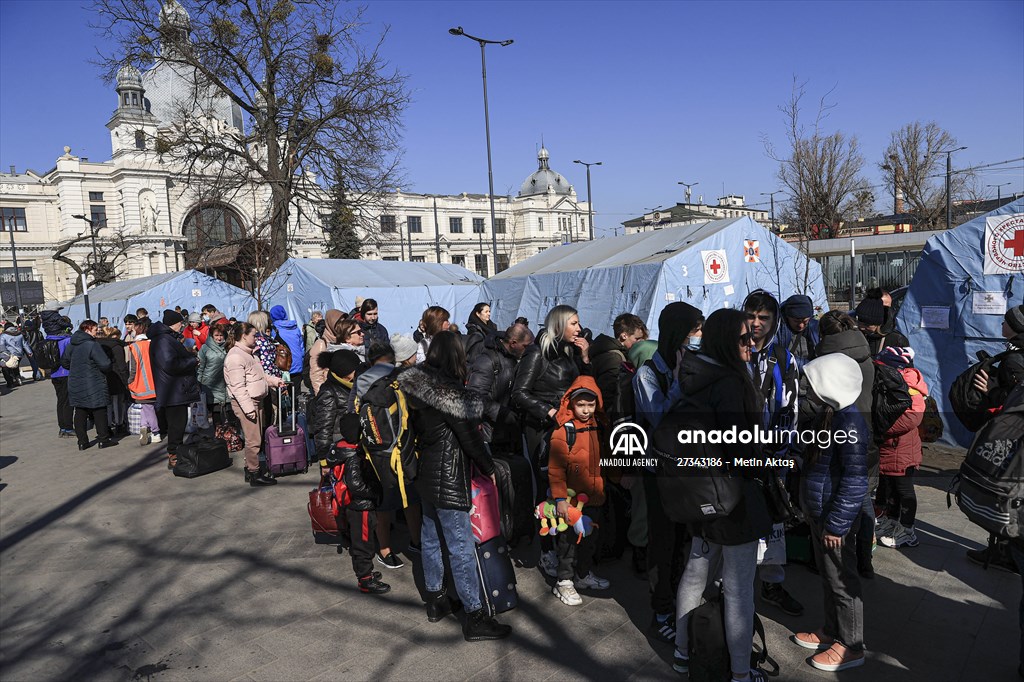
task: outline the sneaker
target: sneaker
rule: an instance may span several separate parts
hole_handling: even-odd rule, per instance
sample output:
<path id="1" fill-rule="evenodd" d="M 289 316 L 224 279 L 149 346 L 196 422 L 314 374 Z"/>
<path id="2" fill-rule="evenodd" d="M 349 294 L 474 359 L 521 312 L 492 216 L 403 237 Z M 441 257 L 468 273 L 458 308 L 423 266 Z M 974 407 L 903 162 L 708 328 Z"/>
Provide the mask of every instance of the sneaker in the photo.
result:
<path id="1" fill-rule="evenodd" d="M 676 635 L 675 622 L 674 614 L 670 613 L 666 614 L 659 614 L 655 613 L 652 619 L 650 629 L 654 637 L 666 643 L 674 643 Z"/>
<path id="2" fill-rule="evenodd" d="M 759 668 L 752 668 L 749 673 L 748 677 L 744 678 L 742 681 L 738 680 L 734 677 L 730 678 L 735 682 L 769 682 L 769 677 L 767 673 Z"/>
<path id="3" fill-rule="evenodd" d="M 769 583 L 762 583 L 761 597 L 764 602 L 771 604 L 777 607 L 787 614 L 793 616 L 798 616 L 802 614 L 804 610 L 803 606 L 796 600 L 783 588 L 781 584 Z"/>
<path id="4" fill-rule="evenodd" d="M 539 565 L 545 573 L 550 577 L 557 577 L 558 567 L 558 561 L 556 553 L 553 551 L 542 552 L 539 563 Z"/>
<path id="5" fill-rule="evenodd" d="M 683 655 L 677 647 L 674 651 L 673 660 L 673 670 L 680 674 L 688 674 L 689 670 L 689 656 Z"/>
<path id="6" fill-rule="evenodd" d="M 891 535 L 896 524 L 896 520 L 884 515 L 876 518 L 875 523 L 875 536 Z"/>
<path id="7" fill-rule="evenodd" d="M 991 567 L 1004 571 L 1014 573 L 1018 573 L 1018 568 L 1012 558 L 998 545 L 994 549 L 986 548 L 979 550 L 967 550 L 966 555 L 969 560 L 984 567 Z"/>
<path id="8" fill-rule="evenodd" d="M 376 561 L 386 568 L 393 569 L 398 569 L 404 567 L 405 564 L 399 558 L 396 552 L 392 551 L 386 556 L 382 556 L 380 552 L 376 552 Z"/>
<path id="9" fill-rule="evenodd" d="M 610 584 L 608 580 L 598 577 L 591 571 L 585 577 L 575 579 L 574 584 L 577 589 L 605 590 L 609 588 Z"/>
<path id="10" fill-rule="evenodd" d="M 379 573 L 374 572 L 370 575 L 358 579 L 358 585 L 360 592 L 370 594 L 384 594 L 390 591 L 390 585 L 381 581 Z"/>
<path id="11" fill-rule="evenodd" d="M 571 606 L 581 605 L 583 601 L 573 584 L 572 580 L 561 580 L 556 583 L 551 592 L 565 604 Z"/>
<path id="12" fill-rule="evenodd" d="M 837 643 L 810 658 L 809 662 L 812 667 L 827 672 L 835 672 L 863 665 L 865 660 L 864 651 L 855 652 Z"/>
<path id="13" fill-rule="evenodd" d="M 150 444 L 152 440 L 152 436 L 151 431 L 149 427 L 145 426 L 141 428 L 139 436 L 139 446 L 146 446 Z"/>
<path id="14" fill-rule="evenodd" d="M 153 433 L 151 436 L 151 442 L 154 443 L 159 443 L 163 440 L 162 439 L 161 435 L 158 433 Z"/>
<path id="15" fill-rule="evenodd" d="M 831 647 L 835 640 L 825 635 L 820 631 L 814 632 L 803 632 L 794 634 L 791 639 L 794 643 L 803 648 L 818 651 L 822 651 Z"/>
<path id="16" fill-rule="evenodd" d="M 904 527 L 898 522 L 891 534 L 880 536 L 879 541 L 882 545 L 892 548 L 909 547 L 915 547 L 919 545 L 919 541 L 914 531 L 913 527 Z"/>

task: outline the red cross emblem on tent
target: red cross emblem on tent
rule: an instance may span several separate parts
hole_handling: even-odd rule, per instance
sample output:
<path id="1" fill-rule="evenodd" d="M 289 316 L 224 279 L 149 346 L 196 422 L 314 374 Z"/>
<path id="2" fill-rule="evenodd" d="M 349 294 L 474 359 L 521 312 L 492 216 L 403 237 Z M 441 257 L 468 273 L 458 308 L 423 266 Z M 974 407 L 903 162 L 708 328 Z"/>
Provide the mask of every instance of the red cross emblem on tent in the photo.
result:
<path id="1" fill-rule="evenodd" d="M 756 263 L 760 262 L 759 244 L 759 240 L 744 240 L 744 260 L 748 263 Z"/>
<path id="2" fill-rule="evenodd" d="M 1024 215 L 1019 214 L 1008 216 L 1001 216 L 986 218 L 984 253 L 984 274 L 1018 273 L 1024 271 Z"/>
<path id="3" fill-rule="evenodd" d="M 726 255 L 724 250 L 712 250 L 710 251 L 701 251 L 701 255 L 704 268 L 705 284 L 712 284 L 729 282 L 728 265 Z"/>

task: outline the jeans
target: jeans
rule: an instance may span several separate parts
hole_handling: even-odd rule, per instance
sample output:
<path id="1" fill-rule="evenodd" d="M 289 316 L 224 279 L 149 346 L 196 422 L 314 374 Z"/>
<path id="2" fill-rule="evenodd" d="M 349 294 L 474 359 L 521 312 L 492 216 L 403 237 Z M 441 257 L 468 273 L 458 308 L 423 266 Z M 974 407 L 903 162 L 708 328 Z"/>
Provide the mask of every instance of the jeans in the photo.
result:
<path id="1" fill-rule="evenodd" d="M 750 669 L 750 657 L 753 634 L 754 602 L 753 588 L 757 557 L 757 541 L 736 545 L 724 546 L 694 536 L 690 547 L 689 558 L 678 588 L 676 626 L 676 646 L 683 654 L 688 654 L 688 622 L 690 614 L 700 603 L 709 580 L 718 572 L 714 569 L 721 560 L 721 568 L 724 604 L 724 622 L 732 672 L 736 674 L 747 674 Z"/>
<path id="2" fill-rule="evenodd" d="M 167 451 L 169 455 L 175 455 L 179 446 L 182 444 L 188 419 L 188 405 L 176 405 L 174 406 L 167 406 L 156 411 L 161 434 L 166 434 L 167 440 Z"/>
<path id="3" fill-rule="evenodd" d="M 421 556 L 426 591 L 439 593 L 444 587 L 444 569 L 441 537 L 443 533 L 444 544 L 457 593 L 467 612 L 475 612 L 482 608 L 481 594 L 482 590 L 477 570 L 476 548 L 468 511 L 435 508 L 427 499 L 422 500 L 423 523 L 421 534 Z"/>
<path id="4" fill-rule="evenodd" d="M 585 507 L 582 511 L 584 515 L 589 516 L 595 525 L 591 535 L 581 538 L 577 544 L 578 535 L 571 526 L 567 531 L 557 534 L 554 540 L 556 552 L 558 557 L 558 567 L 557 576 L 558 580 L 570 580 L 576 578 L 585 578 L 590 572 L 594 562 L 594 557 L 599 537 L 599 528 L 603 518 L 601 507 Z"/>
<path id="5" fill-rule="evenodd" d="M 1009 546 L 1010 554 L 1017 566 L 1023 583 L 1024 583 L 1024 546 L 1017 541 L 1010 541 Z M 1022 593 L 1019 609 L 1020 645 L 1020 652 L 1019 657 L 1020 669 L 1024 671 L 1024 593 Z"/>
<path id="6" fill-rule="evenodd" d="M 914 485 L 914 476 L 917 471 L 917 467 L 910 467 L 905 470 L 905 476 L 893 476 L 882 474 L 879 481 L 878 500 L 879 506 L 886 510 L 887 516 L 898 521 L 905 528 L 913 528 L 916 518 L 917 500 Z"/>
<path id="7" fill-rule="evenodd" d="M 107 407 L 95 408 L 96 409 L 76 407 L 74 410 L 74 429 L 76 433 L 79 445 L 87 445 L 90 441 L 87 426 L 88 417 L 91 415 L 95 423 L 98 440 L 103 441 L 110 437 L 107 419 Z"/>
<path id="8" fill-rule="evenodd" d="M 67 387 L 69 377 L 65 376 L 50 379 L 55 391 L 57 401 L 56 406 L 57 417 L 59 428 L 66 431 L 70 431 L 74 429 L 74 408 L 70 405 Z"/>
<path id="9" fill-rule="evenodd" d="M 840 549 L 826 549 L 823 543 L 824 526 L 821 520 L 808 517 L 807 521 L 811 531 L 811 540 L 817 567 L 821 576 L 824 595 L 824 634 L 839 641 L 852 651 L 862 651 L 864 647 L 863 640 L 864 621 L 861 584 L 857 570 L 856 548 L 852 532 L 845 535 Z"/>

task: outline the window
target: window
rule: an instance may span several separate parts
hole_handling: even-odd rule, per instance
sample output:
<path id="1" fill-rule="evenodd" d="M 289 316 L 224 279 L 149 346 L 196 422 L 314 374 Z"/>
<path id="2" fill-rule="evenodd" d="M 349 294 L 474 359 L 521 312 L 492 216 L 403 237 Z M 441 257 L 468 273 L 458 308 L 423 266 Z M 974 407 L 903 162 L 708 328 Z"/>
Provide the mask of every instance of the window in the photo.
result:
<path id="1" fill-rule="evenodd" d="M 106 223 L 107 219 L 104 205 L 90 205 L 90 218 L 95 228 L 99 228 L 106 227 Z"/>
<path id="2" fill-rule="evenodd" d="M 475 268 L 477 273 L 482 277 L 488 277 L 487 268 L 487 255 L 474 255 L 475 263 Z"/>
<path id="3" fill-rule="evenodd" d="M 580 229 L 582 230 L 586 230 L 586 219 L 581 217 L 580 222 Z"/>
<path id="4" fill-rule="evenodd" d="M 15 232 L 23 232 L 27 231 L 26 217 L 24 208 L 7 207 L 0 207 L 0 231 L 8 231 L 12 225 Z"/>
<path id="5" fill-rule="evenodd" d="M 449 229 L 450 233 L 463 233 L 462 221 L 461 217 L 457 218 L 451 217 L 453 218 L 449 218 Z"/>
<path id="6" fill-rule="evenodd" d="M 139 150 L 146 150 L 145 134 L 142 130 L 135 131 L 135 148 Z"/>
<path id="7" fill-rule="evenodd" d="M 382 233 L 392 233 L 396 232 L 396 219 L 394 215 L 380 215 L 380 225 Z"/>
<path id="8" fill-rule="evenodd" d="M 500 273 L 508 269 L 509 265 L 509 256 L 506 254 L 498 254 L 497 259 L 497 263 L 496 272 Z"/>
<path id="9" fill-rule="evenodd" d="M 538 228 L 540 232 L 544 232 L 544 218 L 539 216 L 538 221 Z"/>
<path id="10" fill-rule="evenodd" d="M 475 234 L 480 234 L 484 233 L 485 229 L 485 222 L 483 218 L 472 218 L 473 232 Z"/>
<path id="11" fill-rule="evenodd" d="M 463 255 L 452 255 L 451 260 L 452 264 L 460 266 L 465 267 L 466 263 L 466 257 Z"/>
<path id="12" fill-rule="evenodd" d="M 241 219 L 227 206 L 219 204 L 208 204 L 194 209 L 186 219 L 183 232 L 187 239 L 187 247 L 189 251 L 205 249 L 221 245 L 225 243 L 241 239 L 245 233 Z"/>
<path id="13" fill-rule="evenodd" d="M 410 262 L 419 263 L 424 263 L 425 261 L 425 257 L 423 256 L 414 256 L 410 257 Z"/>
<path id="14" fill-rule="evenodd" d="M 409 216 L 407 219 L 408 229 L 409 233 L 422 233 L 422 221 L 420 216 Z"/>
<path id="15" fill-rule="evenodd" d="M 138 94 L 133 92 L 134 93 L 131 93 L 132 104 L 134 105 L 138 105 L 139 101 L 138 100 Z"/>
<path id="16" fill-rule="evenodd" d="M 495 221 L 495 229 L 496 233 L 501 234 L 506 234 L 506 219 L 502 218 L 496 218 Z"/>
<path id="17" fill-rule="evenodd" d="M 398 261 L 401 259 L 397 256 L 387 256 L 382 258 L 382 260 L 387 261 Z"/>
<path id="18" fill-rule="evenodd" d="M 90 202 L 100 202 L 104 201 L 102 192 L 95 192 L 91 191 L 88 193 Z"/>

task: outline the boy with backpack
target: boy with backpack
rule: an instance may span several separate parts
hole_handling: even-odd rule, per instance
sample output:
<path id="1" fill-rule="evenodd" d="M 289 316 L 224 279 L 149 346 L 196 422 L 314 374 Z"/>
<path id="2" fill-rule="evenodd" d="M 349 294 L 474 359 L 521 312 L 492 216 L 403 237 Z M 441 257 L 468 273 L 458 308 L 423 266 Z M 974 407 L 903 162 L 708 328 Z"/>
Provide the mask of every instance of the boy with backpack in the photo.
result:
<path id="1" fill-rule="evenodd" d="M 603 411 L 600 390 L 592 377 L 582 376 L 576 379 L 563 397 L 555 418 L 557 426 L 551 436 L 548 472 L 551 495 L 556 501 L 556 514 L 568 523 L 568 491 L 573 490 L 577 496 L 586 493 L 587 499 L 581 513 L 590 517 L 596 527 L 600 525 L 600 513 L 604 498 L 604 486 L 600 468 L 600 459 L 606 439 L 606 418 Z M 552 591 L 565 605 L 574 606 L 583 604 L 576 588 L 602 590 L 609 588 L 609 582 L 594 575 L 591 569 L 599 530 L 595 529 L 588 537 L 580 537 L 570 529 L 555 536 L 555 543 L 558 560 L 557 582 Z"/>

